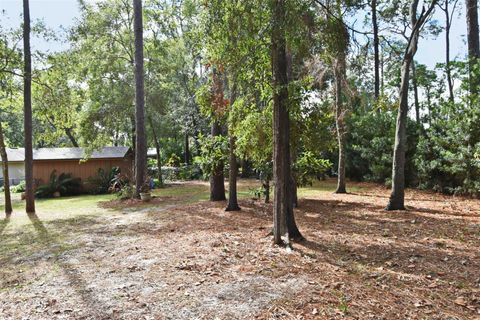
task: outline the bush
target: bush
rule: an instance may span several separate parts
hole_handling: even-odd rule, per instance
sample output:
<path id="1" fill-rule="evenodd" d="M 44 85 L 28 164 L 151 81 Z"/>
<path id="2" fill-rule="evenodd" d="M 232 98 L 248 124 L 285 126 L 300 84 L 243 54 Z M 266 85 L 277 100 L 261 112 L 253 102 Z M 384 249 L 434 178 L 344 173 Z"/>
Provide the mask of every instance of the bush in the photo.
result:
<path id="1" fill-rule="evenodd" d="M 26 184 L 25 180 L 22 180 L 19 184 L 11 187 L 10 189 L 12 193 L 20 193 L 25 192 Z"/>
<path id="2" fill-rule="evenodd" d="M 477 104 L 470 105 L 468 101 L 460 101 L 456 104 L 446 101 L 435 108 L 430 120 L 430 125 L 425 131 L 425 135 L 420 139 L 416 162 L 419 174 L 420 187 L 451 194 L 462 194 L 480 197 L 480 111 Z"/>
<path id="3" fill-rule="evenodd" d="M 56 170 L 52 171 L 52 172 L 48 183 L 40 186 L 36 189 L 35 195 L 39 198 L 49 198 L 53 197 L 56 192 L 59 192 L 61 196 L 73 195 L 79 193 L 81 186 L 81 182 L 80 178 L 75 178 L 70 174 L 62 173 L 57 177 Z"/>
<path id="4" fill-rule="evenodd" d="M 110 170 L 106 171 L 102 168 L 98 168 L 97 175 L 93 177 L 89 177 L 87 180 L 87 184 L 90 188 L 89 189 L 90 193 L 95 194 L 104 194 L 108 193 L 113 182 L 116 176 L 121 173 L 119 167 L 112 167 Z"/>
<path id="5" fill-rule="evenodd" d="M 202 172 L 199 166 L 195 164 L 186 166 L 178 167 L 162 167 L 162 177 L 164 181 L 187 180 L 196 180 L 202 178 Z"/>
<path id="6" fill-rule="evenodd" d="M 349 133 L 347 137 L 347 169 L 346 173 L 349 178 L 360 181 L 366 180 L 381 183 L 387 183 L 391 179 L 392 171 L 392 161 L 393 149 L 395 138 L 396 112 L 383 111 L 379 112 L 375 110 L 359 114 L 355 114 L 349 117 Z M 414 161 L 414 157 L 417 149 L 418 133 L 418 127 L 413 120 L 408 119 L 407 124 L 407 142 L 405 174 L 406 184 L 410 186 L 416 185 L 416 169 Z"/>
<path id="7" fill-rule="evenodd" d="M 125 200 L 133 198 L 135 188 L 129 184 L 125 185 L 115 193 L 118 199 Z"/>
<path id="8" fill-rule="evenodd" d="M 325 173 L 331 168 L 332 164 L 329 160 L 322 159 L 318 158 L 311 152 L 303 152 L 298 158 L 294 166 L 294 173 L 298 186 L 303 186 L 312 185 L 314 179 L 318 179 L 322 178 Z"/>
<path id="9" fill-rule="evenodd" d="M 228 163 L 228 157 L 229 145 L 228 138 L 224 136 L 208 136 L 200 138 L 200 143 L 201 147 L 199 156 L 195 157 L 194 163 L 200 167 L 203 174 L 203 179 L 208 179 L 220 165 Z M 228 167 L 224 165 L 224 170 Z"/>
<path id="10" fill-rule="evenodd" d="M 176 154 L 172 154 L 168 160 L 167 159 L 166 166 L 175 167 L 179 167 L 182 161 L 180 157 Z"/>

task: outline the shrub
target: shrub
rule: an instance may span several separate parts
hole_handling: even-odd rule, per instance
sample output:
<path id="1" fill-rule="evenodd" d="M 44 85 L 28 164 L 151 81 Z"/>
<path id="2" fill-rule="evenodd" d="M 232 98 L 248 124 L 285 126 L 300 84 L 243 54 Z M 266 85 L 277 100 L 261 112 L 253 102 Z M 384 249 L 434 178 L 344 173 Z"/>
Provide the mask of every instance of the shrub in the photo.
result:
<path id="1" fill-rule="evenodd" d="M 118 174 L 120 174 L 120 169 L 117 167 L 112 167 L 111 169 L 106 171 L 102 168 L 98 168 L 97 175 L 93 177 L 89 177 L 87 180 L 87 185 L 91 186 L 90 193 L 95 194 L 104 194 L 109 192 L 113 181 Z"/>
<path id="2" fill-rule="evenodd" d="M 164 181 L 187 180 L 196 180 L 202 178 L 202 172 L 200 168 L 197 164 L 193 164 L 188 166 L 176 167 L 162 167 L 162 176 Z"/>
<path id="3" fill-rule="evenodd" d="M 48 198 L 53 197 L 56 192 L 59 192 L 61 196 L 71 195 L 75 194 L 79 192 L 81 187 L 81 182 L 80 178 L 74 178 L 71 174 L 61 173 L 58 177 L 55 170 L 51 172 L 49 183 L 39 186 L 34 194 L 39 198 Z"/>
<path id="4" fill-rule="evenodd" d="M 11 187 L 10 189 L 12 193 L 20 193 L 25 192 L 26 184 L 25 180 L 22 180 L 19 184 Z"/>
<path id="5" fill-rule="evenodd" d="M 325 173 L 331 168 L 332 164 L 329 160 L 317 158 L 313 153 L 308 151 L 301 154 L 298 158 L 293 168 L 296 181 L 299 186 L 303 186 L 312 185 L 314 179 L 318 179 L 322 178 Z"/>
<path id="6" fill-rule="evenodd" d="M 167 159 L 166 165 L 172 167 L 179 167 L 182 161 L 180 157 L 176 154 L 172 154 L 168 160 Z"/>
<path id="7" fill-rule="evenodd" d="M 395 136 L 396 116 L 396 112 L 385 111 L 379 112 L 374 110 L 358 114 L 353 114 L 349 119 L 349 133 L 347 137 L 347 176 L 355 180 L 363 180 L 383 183 L 387 183 L 391 177 L 392 173 L 392 159 Z M 411 186 L 416 184 L 416 170 L 414 162 L 414 156 L 417 150 L 418 132 L 418 127 L 413 120 L 408 119 L 407 124 L 407 144 L 405 174 L 406 184 Z"/>
<path id="8" fill-rule="evenodd" d="M 117 199 L 118 198 L 122 200 L 125 200 L 133 198 L 134 193 L 135 189 L 132 185 L 128 184 L 126 185 L 125 185 L 120 189 L 116 192 Z"/>
<path id="9" fill-rule="evenodd" d="M 229 147 L 228 138 L 224 136 L 207 136 L 200 138 L 200 143 L 201 147 L 199 156 L 195 157 L 194 163 L 200 167 L 203 174 L 204 179 L 208 179 L 214 172 L 218 168 L 220 164 L 224 164 L 228 163 L 228 153 Z M 224 166 L 225 171 L 227 166 Z"/>

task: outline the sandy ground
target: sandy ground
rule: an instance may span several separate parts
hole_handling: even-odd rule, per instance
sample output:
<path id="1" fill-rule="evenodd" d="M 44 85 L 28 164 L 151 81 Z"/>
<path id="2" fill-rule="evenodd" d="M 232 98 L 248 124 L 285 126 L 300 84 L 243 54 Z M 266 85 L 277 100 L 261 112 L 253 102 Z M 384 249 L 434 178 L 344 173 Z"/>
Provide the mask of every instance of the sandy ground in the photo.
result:
<path id="1" fill-rule="evenodd" d="M 383 210 L 388 198 L 388 189 L 368 184 L 355 184 L 351 194 L 337 195 L 330 191 L 310 189 L 303 191 L 296 217 L 300 228 L 307 240 L 293 245 L 293 252 L 273 246 L 269 233 L 272 223 L 271 206 L 246 198 L 240 201 L 242 212 L 224 212 L 225 204 L 205 201 L 185 201 L 185 197 L 158 199 L 149 207 L 102 202 L 99 206 L 111 208 L 100 214 L 76 216 L 70 219 L 43 220 L 35 217 L 23 228 L 12 228 L 12 221 L 0 220 L 0 319 L 452 319 L 480 319 L 480 202 L 416 191 L 407 191 L 407 212 L 388 212 Z"/>

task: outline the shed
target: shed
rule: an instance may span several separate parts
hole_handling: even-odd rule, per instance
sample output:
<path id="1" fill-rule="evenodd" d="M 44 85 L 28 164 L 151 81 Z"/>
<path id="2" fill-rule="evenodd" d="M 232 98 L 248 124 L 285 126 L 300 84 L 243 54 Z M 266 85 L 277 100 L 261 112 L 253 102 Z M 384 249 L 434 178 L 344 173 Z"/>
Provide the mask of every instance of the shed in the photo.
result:
<path id="1" fill-rule="evenodd" d="M 66 173 L 70 173 L 73 177 L 77 177 L 84 181 L 98 173 L 99 168 L 109 170 L 114 167 L 119 167 L 122 173 L 131 176 L 133 171 L 133 155 L 129 147 L 105 147 L 95 151 L 86 159 L 86 153 L 84 148 L 39 148 L 33 150 L 33 175 L 35 180 L 35 184 L 38 185 L 48 182 L 51 173 L 55 170 L 57 174 Z M 18 148 L 16 149 L 7 149 L 9 172 L 11 184 L 17 184 L 25 178 L 24 163 L 24 148 Z M 0 177 L 3 181 L 3 176 L 0 172 Z"/>

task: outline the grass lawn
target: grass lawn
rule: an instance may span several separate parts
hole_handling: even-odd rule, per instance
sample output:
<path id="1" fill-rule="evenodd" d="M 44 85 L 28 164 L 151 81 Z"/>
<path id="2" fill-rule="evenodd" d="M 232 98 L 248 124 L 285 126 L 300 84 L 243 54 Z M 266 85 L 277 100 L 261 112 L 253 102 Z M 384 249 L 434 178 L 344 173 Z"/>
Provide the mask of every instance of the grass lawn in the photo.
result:
<path id="1" fill-rule="evenodd" d="M 456 198 L 411 190 L 406 193 L 407 212 L 388 212 L 383 210 L 390 190 L 374 184 L 348 183 L 349 194 L 333 194 L 336 185 L 334 180 L 320 181 L 310 187 L 299 189 L 300 207 L 295 212 L 297 222 L 307 241 L 294 243 L 292 252 L 271 244 L 272 205 L 253 200 L 249 190 L 260 185 L 254 180 L 240 180 L 239 186 L 241 212 L 224 212 L 226 202 L 209 202 L 209 183 L 198 181 L 173 184 L 153 192 L 155 198 L 147 204 L 136 201 L 119 202 L 110 195 L 63 198 L 37 201 L 37 216 L 28 218 L 23 212 L 23 204 L 16 198 L 14 215 L 9 219 L 0 219 L 0 319 L 347 319 L 476 319 L 480 311 L 478 268 L 480 264 L 480 204 L 478 200 Z"/>

